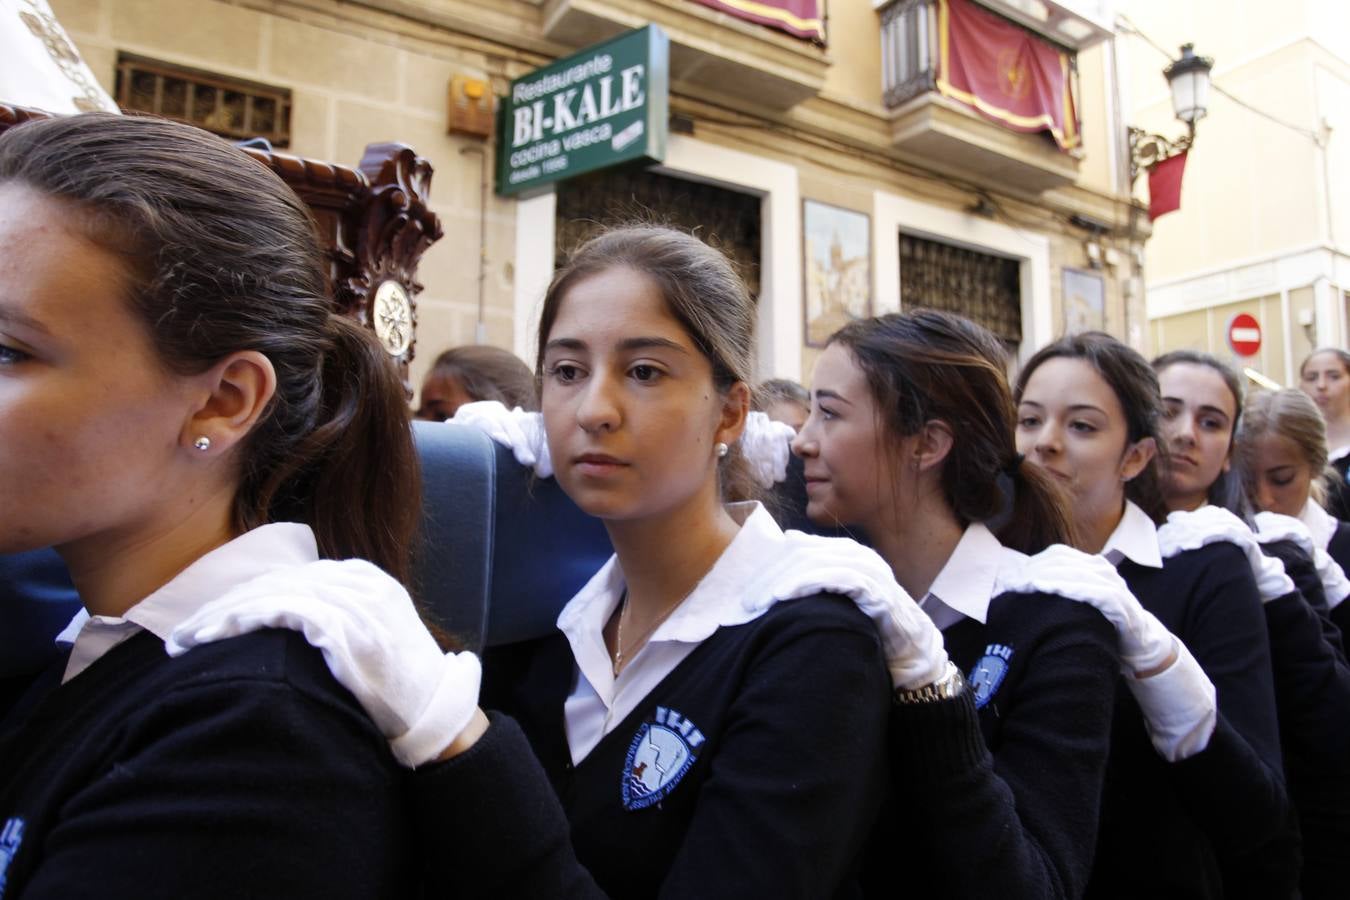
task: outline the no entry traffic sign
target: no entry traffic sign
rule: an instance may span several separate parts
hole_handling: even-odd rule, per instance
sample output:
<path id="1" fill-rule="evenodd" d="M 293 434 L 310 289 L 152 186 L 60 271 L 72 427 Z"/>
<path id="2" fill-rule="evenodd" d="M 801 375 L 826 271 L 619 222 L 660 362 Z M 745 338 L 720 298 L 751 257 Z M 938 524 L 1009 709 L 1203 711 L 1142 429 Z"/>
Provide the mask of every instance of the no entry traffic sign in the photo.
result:
<path id="1" fill-rule="evenodd" d="M 1228 341 L 1232 349 L 1237 355 L 1247 357 L 1256 355 L 1260 350 L 1262 338 L 1262 332 L 1258 320 L 1250 314 L 1243 313 L 1234 316 L 1228 325 L 1227 335 Z"/>

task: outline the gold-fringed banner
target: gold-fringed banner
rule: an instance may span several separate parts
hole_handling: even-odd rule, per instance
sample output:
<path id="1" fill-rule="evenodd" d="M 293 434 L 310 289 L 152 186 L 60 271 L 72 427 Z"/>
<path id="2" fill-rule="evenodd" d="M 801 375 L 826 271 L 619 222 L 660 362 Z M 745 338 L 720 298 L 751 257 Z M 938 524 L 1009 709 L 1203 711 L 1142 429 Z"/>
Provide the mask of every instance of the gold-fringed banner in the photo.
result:
<path id="1" fill-rule="evenodd" d="M 1077 147 L 1081 141 L 1070 76 L 1070 61 L 1068 52 L 968 0 L 938 0 L 939 51 L 938 92 L 971 107 L 983 115 L 1012 129 L 1027 132 L 1047 131 L 1063 151 Z"/>
<path id="2" fill-rule="evenodd" d="M 800 38 L 825 43 L 825 35 L 822 0 L 694 0 L 702 4 L 728 13 L 739 18 L 776 28 Z"/>

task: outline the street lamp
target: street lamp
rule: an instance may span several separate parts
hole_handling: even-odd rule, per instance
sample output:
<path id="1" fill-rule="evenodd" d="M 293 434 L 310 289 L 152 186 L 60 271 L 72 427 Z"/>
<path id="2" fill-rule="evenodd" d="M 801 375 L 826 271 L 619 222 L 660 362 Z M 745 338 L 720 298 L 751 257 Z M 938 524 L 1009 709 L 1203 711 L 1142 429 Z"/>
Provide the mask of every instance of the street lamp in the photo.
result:
<path id="1" fill-rule="evenodd" d="M 1181 57 L 1171 62 L 1162 72 L 1171 89 L 1173 107 L 1176 117 L 1187 125 L 1187 134 L 1172 140 L 1134 127 L 1129 128 L 1131 156 L 1131 177 L 1133 181 L 1141 171 L 1189 150 L 1195 137 L 1196 123 L 1207 114 L 1207 105 L 1213 59 L 1195 55 L 1193 44 L 1188 43 L 1181 46 Z"/>

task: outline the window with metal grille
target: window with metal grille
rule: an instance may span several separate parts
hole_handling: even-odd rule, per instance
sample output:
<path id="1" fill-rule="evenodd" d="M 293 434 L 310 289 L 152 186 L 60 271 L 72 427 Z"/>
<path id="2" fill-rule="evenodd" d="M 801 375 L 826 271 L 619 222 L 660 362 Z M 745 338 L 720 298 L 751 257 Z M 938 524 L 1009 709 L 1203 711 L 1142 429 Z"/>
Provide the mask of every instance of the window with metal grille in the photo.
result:
<path id="1" fill-rule="evenodd" d="M 232 140 L 263 137 L 278 149 L 288 147 L 290 140 L 291 90 L 215 74 L 128 54 L 119 54 L 115 99 L 124 110 L 151 113 L 191 124 Z"/>
<path id="2" fill-rule="evenodd" d="M 569 254 L 607 227 L 636 222 L 654 222 L 689 231 L 716 247 L 732 260 L 753 298 L 760 292 L 761 198 L 712 185 L 634 168 L 616 168 L 575 177 L 559 183 L 557 188 L 555 265 L 565 265 Z"/>
<path id="3" fill-rule="evenodd" d="M 900 300 L 904 309 L 929 308 L 960 314 L 989 329 L 1013 351 L 1022 339 L 1020 267 L 1019 261 L 914 236 L 902 234 L 900 238 Z"/>

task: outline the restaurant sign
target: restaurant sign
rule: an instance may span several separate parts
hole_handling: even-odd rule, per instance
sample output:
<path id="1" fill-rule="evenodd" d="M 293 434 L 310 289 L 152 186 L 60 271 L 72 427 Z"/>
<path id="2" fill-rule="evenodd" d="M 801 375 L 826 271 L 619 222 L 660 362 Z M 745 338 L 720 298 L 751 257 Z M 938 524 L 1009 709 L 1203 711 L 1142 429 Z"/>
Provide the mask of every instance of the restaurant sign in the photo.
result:
<path id="1" fill-rule="evenodd" d="M 497 164 L 497 193 L 511 195 L 579 174 L 633 161 L 659 162 L 664 159 L 668 124 L 669 40 L 658 26 L 649 25 L 592 47 L 512 81 L 508 97 L 500 104 Z"/>

